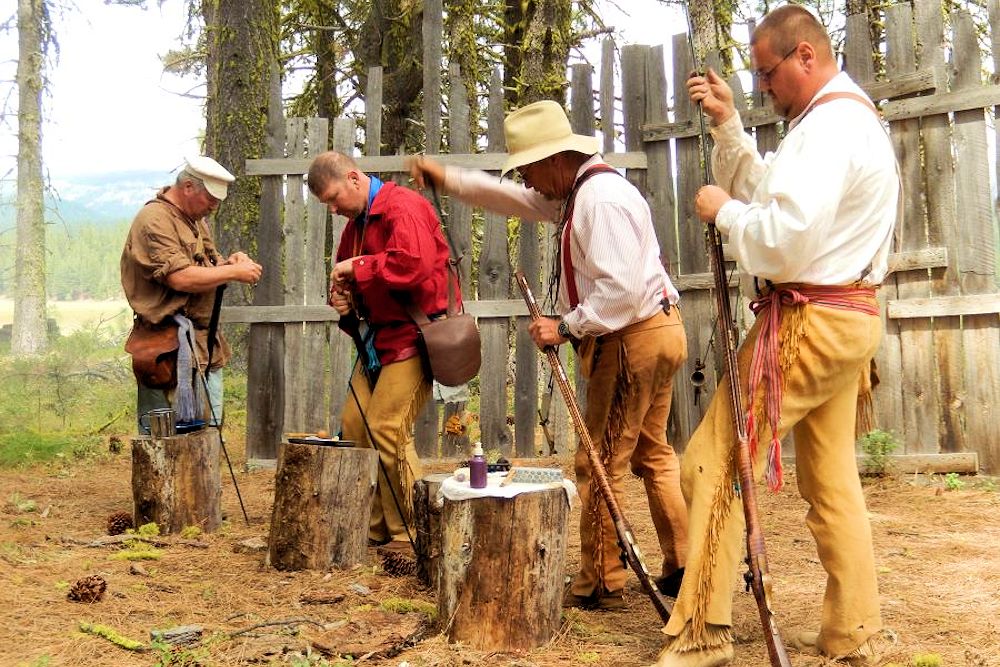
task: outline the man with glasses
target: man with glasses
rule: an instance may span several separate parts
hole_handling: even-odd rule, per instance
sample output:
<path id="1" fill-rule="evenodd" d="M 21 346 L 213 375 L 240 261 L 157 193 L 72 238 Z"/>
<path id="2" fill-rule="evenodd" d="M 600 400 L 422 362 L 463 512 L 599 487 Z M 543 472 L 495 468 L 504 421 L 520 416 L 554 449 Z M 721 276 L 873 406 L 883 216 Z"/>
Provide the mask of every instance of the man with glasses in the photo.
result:
<path id="1" fill-rule="evenodd" d="M 596 137 L 574 134 L 562 106 L 553 101 L 540 101 L 513 112 L 505 119 L 504 128 L 509 155 L 503 171 L 518 170 L 524 185 L 479 172 L 445 167 L 426 157 L 411 161 L 411 174 L 421 188 L 428 181 L 467 202 L 529 221 L 545 221 L 559 224 L 555 290 L 560 318 L 541 318 L 530 325 L 531 337 L 539 347 L 573 342 L 579 356 L 578 366 L 589 379 L 585 420 L 592 439 L 608 471 L 611 485 L 620 502 L 629 471 L 642 478 L 663 557 L 659 586 L 667 595 L 676 595 L 687 551 L 687 517 L 678 482 L 679 460 L 665 436 L 674 374 L 687 358 L 686 337 L 676 305 L 679 295 L 663 268 L 649 209 L 640 192 L 601 158 Z M 581 566 L 564 601 L 565 606 L 607 610 L 623 608 L 626 577 L 613 524 L 593 481 L 587 454 L 578 449 L 575 461 L 577 485 L 581 498 Z M 536 233 L 529 224 L 523 233 Z"/>
<path id="2" fill-rule="evenodd" d="M 887 273 L 887 259 L 897 215 L 900 188 L 892 146 L 872 102 L 837 66 L 826 30 L 806 8 L 788 4 L 766 15 L 751 37 L 751 53 L 758 81 L 787 122 L 787 132 L 774 154 L 761 159 L 734 106 L 732 91 L 714 71 L 688 79 L 689 95 L 710 118 L 715 145 L 711 162 L 718 185 L 706 185 L 696 193 L 695 211 L 702 222 L 715 222 L 737 261 L 757 319 L 738 353 L 741 391 L 748 414 L 735 416 L 746 423 L 757 470 L 775 492 L 782 487 L 780 437 L 795 432 L 797 488 L 810 506 L 806 519 L 828 578 L 818 632 L 800 632 L 791 643 L 804 652 L 863 665 L 876 656 L 882 628 L 870 527 L 855 460 L 856 417 L 870 399 L 871 362 L 883 330 L 874 292 Z M 677 603 L 664 631 L 671 639 L 656 664 L 660 667 L 717 667 L 733 661 L 732 597 L 744 551 L 744 527 L 733 454 L 737 445 L 726 376 L 684 453 L 681 479 L 691 518 L 691 552 Z"/>

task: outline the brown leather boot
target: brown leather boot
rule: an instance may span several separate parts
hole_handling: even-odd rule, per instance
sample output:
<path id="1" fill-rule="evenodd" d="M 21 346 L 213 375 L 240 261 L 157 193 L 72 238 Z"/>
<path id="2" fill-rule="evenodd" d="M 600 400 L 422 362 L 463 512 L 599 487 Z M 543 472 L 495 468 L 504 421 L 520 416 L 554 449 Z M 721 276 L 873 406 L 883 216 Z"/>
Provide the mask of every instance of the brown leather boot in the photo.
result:
<path id="1" fill-rule="evenodd" d="M 563 600 L 562 606 L 565 608 L 578 608 L 588 610 L 611 611 L 621 610 L 625 608 L 625 604 L 622 590 L 601 593 L 599 594 L 595 593 L 588 596 L 577 595 L 571 592 L 567 592 Z"/>

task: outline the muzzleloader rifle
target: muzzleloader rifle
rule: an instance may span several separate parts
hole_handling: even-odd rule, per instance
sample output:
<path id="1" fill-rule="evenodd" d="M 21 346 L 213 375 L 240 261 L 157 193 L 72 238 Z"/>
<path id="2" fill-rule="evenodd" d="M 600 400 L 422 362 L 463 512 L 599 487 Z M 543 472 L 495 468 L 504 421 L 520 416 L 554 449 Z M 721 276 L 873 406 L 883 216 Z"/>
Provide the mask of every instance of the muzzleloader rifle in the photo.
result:
<path id="1" fill-rule="evenodd" d="M 645 564 L 631 528 L 624 516 L 614 495 L 605 467 L 595 448 L 577 403 L 575 394 L 569 382 L 554 346 L 548 346 L 543 350 L 551 367 L 553 376 L 564 398 L 576 431 L 589 460 L 594 481 L 600 494 L 604 499 L 614 526 L 625 562 L 636 574 L 644 591 L 650 598 L 664 624 L 669 618 L 672 606 L 657 587 L 651 574 Z M 516 279 L 533 322 L 543 316 L 523 272 L 516 271 Z"/>
<path id="2" fill-rule="evenodd" d="M 772 607 L 771 596 L 771 581 L 767 563 L 764 537 L 758 513 L 750 446 L 745 424 L 737 357 L 737 331 L 730 304 L 728 280 L 725 271 L 722 237 L 713 221 L 704 226 L 714 284 L 719 332 L 723 341 L 725 369 L 729 376 L 728 390 L 736 438 L 739 486 L 746 526 L 747 563 L 748 569 L 744 576 L 748 589 L 753 592 L 761 621 L 770 661 L 773 667 L 792 667 L 779 631 Z M 703 184 L 709 184 L 710 153 L 703 109 L 700 102 L 698 108 L 703 164 Z M 684 3 L 688 26 L 688 39 L 694 65 L 697 71 L 704 72 L 699 63 L 689 5 Z"/>

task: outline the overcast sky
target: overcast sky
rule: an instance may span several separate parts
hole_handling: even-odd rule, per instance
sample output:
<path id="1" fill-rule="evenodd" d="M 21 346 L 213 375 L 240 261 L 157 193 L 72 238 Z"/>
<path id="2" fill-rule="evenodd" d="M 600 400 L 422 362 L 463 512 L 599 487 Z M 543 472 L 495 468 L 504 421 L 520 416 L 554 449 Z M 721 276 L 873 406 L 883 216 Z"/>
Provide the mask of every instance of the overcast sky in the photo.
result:
<path id="1" fill-rule="evenodd" d="M 56 18 L 56 31 L 60 46 L 59 63 L 50 71 L 51 95 L 45 102 L 46 124 L 43 130 L 44 163 L 54 180 L 118 171 L 145 170 L 169 172 L 178 166 L 184 154 L 197 150 L 203 124 L 201 100 L 183 94 L 203 95 L 196 82 L 163 73 L 160 57 L 177 44 L 185 24 L 185 4 L 182 0 L 166 0 L 160 8 L 151 0 L 149 9 L 105 5 L 103 0 L 75 0 L 75 5 Z M 620 44 L 631 43 L 668 44 L 670 35 L 684 28 L 684 20 L 675 8 L 668 8 L 656 0 L 601 0 L 605 21 L 621 31 Z M 13 79 L 15 70 L 16 32 L 0 37 L 0 79 Z M 8 171 L 16 153 L 16 139 L 10 128 L 3 128 L 0 137 L 0 174 Z M 16 0 L 0 0 L 0 21 L 16 13 Z M 626 17 L 620 7 L 632 15 Z"/>

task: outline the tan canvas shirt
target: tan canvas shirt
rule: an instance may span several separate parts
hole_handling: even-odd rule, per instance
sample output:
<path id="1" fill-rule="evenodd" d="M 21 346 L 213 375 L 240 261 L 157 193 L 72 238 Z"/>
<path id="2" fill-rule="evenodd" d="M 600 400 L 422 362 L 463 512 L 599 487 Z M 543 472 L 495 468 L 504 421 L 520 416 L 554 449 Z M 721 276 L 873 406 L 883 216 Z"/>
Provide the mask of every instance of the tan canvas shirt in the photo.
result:
<path id="1" fill-rule="evenodd" d="M 209 229 L 204 219 L 194 221 L 162 196 L 167 188 L 163 188 L 154 199 L 147 202 L 135 217 L 126 240 L 121 259 L 121 279 L 124 292 L 136 316 L 152 324 L 157 324 L 169 319 L 176 313 L 181 313 L 190 319 L 196 328 L 199 359 L 204 363 L 207 358 L 207 331 L 215 296 L 215 289 L 200 293 L 189 293 L 176 291 L 167 286 L 167 275 L 192 265 L 211 266 L 222 261 L 211 237 Z M 220 330 L 213 354 L 212 367 L 217 368 L 225 364 L 232 353 Z"/>

